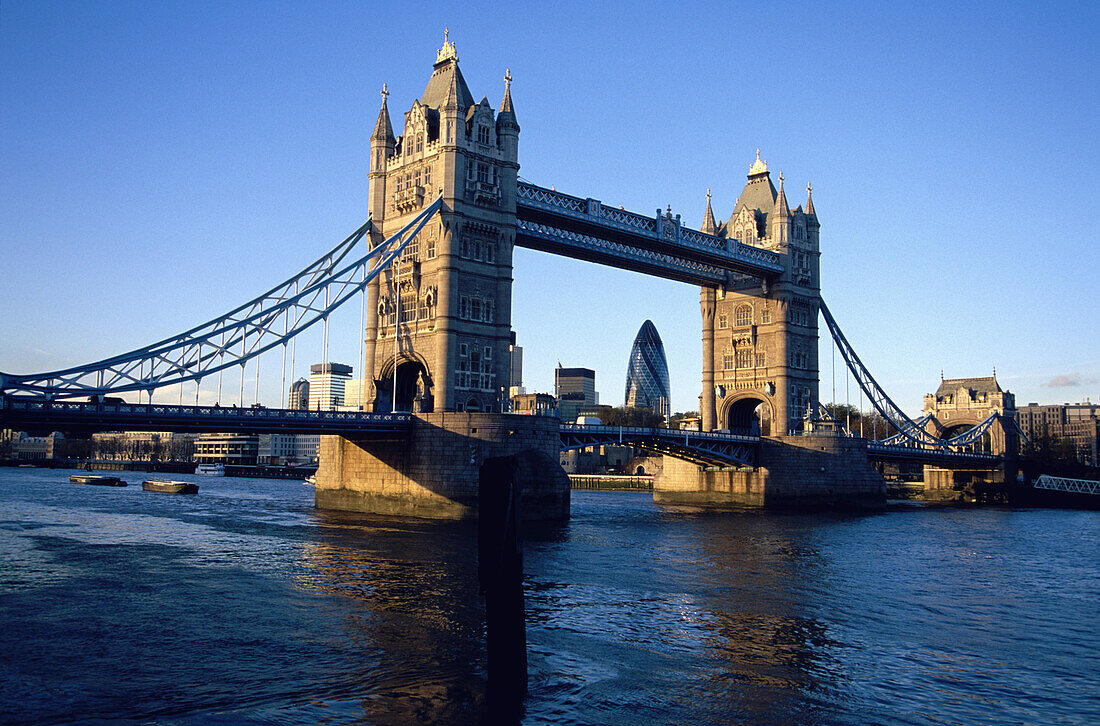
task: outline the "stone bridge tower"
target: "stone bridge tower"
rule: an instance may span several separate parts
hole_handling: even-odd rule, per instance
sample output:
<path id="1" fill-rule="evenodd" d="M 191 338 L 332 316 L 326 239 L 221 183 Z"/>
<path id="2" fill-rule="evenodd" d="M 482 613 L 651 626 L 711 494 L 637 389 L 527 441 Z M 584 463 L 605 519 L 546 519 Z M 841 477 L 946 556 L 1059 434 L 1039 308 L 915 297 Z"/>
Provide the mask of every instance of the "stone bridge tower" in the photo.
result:
<path id="1" fill-rule="evenodd" d="M 779 277 L 764 281 L 750 277 L 736 277 L 726 289 L 703 288 L 700 295 L 703 318 L 703 388 L 700 411 L 704 430 L 727 429 L 739 432 L 784 435 L 800 426 L 808 406 L 818 403 L 818 314 L 820 298 L 819 251 L 819 226 L 809 185 L 806 208 L 789 209 L 781 173 L 779 190 L 772 183 L 766 162 L 760 161 L 759 150 L 729 220 L 719 226 L 715 221 L 709 195 L 701 232 L 734 238 L 744 243 L 779 253 L 785 270 Z"/>
<path id="2" fill-rule="evenodd" d="M 505 74 L 505 90 L 498 114 L 484 97 L 475 103 L 459 68 L 456 47 L 445 37 L 423 95 L 405 112 L 403 134 L 395 137 L 387 105 L 388 90 L 383 86 L 383 101 L 371 139 L 369 206 L 373 217 L 372 246 L 400 229 L 439 194 L 443 194 L 443 210 L 427 224 L 394 265 L 369 285 L 365 334 L 366 409 L 378 412 L 397 410 L 418 412 L 500 411 L 501 387 L 508 383 L 511 307 L 512 253 L 515 236 L 519 128 L 510 97 L 510 74 Z"/>
<path id="3" fill-rule="evenodd" d="M 937 392 L 924 395 L 923 414 L 932 416 L 925 427 L 928 432 L 940 438 L 951 438 L 981 423 L 991 414 L 997 413 L 1001 418 L 993 423 L 977 444 L 977 449 L 998 455 L 1016 456 L 1018 452 L 1019 438 L 1015 421 L 1017 414 L 1014 394 L 1001 388 L 995 376 L 989 377 L 950 379 L 942 379 Z"/>

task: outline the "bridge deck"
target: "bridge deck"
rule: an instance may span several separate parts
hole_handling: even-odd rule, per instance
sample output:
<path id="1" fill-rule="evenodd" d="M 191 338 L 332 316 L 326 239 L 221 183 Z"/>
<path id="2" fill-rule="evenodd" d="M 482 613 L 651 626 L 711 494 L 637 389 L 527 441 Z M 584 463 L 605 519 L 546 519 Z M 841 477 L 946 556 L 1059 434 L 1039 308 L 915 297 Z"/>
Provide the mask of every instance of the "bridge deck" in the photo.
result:
<path id="1" fill-rule="evenodd" d="M 403 436 L 411 426 L 411 413 L 372 414 L 354 411 L 310 411 L 306 410 L 151 404 L 70 402 L 7 397 L 0 402 L 0 427 L 21 430 L 101 431 L 116 430 L 192 432 L 200 433 L 227 432 L 302 434 L 341 434 L 362 437 L 390 438 Z"/>

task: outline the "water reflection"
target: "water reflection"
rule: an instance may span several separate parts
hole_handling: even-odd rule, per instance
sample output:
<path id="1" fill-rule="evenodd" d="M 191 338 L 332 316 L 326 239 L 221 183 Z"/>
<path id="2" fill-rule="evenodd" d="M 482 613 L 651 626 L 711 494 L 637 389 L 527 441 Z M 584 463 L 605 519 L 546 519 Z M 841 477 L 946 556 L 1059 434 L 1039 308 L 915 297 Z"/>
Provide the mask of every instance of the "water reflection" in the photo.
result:
<path id="1" fill-rule="evenodd" d="M 349 513 L 317 511 L 313 514 L 318 532 L 303 552 L 303 567 L 296 580 L 302 588 L 343 598 L 345 611 L 341 632 L 360 652 L 379 655 L 360 676 L 371 694 L 362 700 L 362 717 L 370 723 L 470 723 L 481 710 L 485 676 L 483 611 L 477 586 L 476 527 L 466 523 L 387 519 Z"/>

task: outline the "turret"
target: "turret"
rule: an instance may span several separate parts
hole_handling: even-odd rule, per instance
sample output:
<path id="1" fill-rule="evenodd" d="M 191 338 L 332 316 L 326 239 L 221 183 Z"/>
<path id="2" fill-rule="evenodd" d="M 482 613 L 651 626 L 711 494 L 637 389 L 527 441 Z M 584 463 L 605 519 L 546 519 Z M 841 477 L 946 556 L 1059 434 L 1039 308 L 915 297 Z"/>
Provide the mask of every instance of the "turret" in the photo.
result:
<path id="1" fill-rule="evenodd" d="M 510 69 L 506 69 L 504 95 L 496 121 L 496 131 L 499 144 L 506 159 L 513 161 L 518 160 L 518 137 L 520 129 L 514 110 L 510 90 L 511 80 Z"/>
<path id="2" fill-rule="evenodd" d="M 382 95 L 382 105 L 371 138 L 371 165 L 369 175 L 370 185 L 368 206 L 375 219 L 381 220 L 384 214 L 385 186 L 385 174 L 387 166 L 387 159 L 394 154 L 396 142 L 387 106 L 387 98 L 389 94 L 386 84 L 383 84 Z"/>
<path id="3" fill-rule="evenodd" d="M 790 240 L 790 230 L 791 212 L 786 199 L 784 189 L 784 177 L 781 171 L 780 176 L 780 186 L 775 201 L 770 220 L 771 224 L 770 236 L 773 244 L 787 244 Z"/>
<path id="4" fill-rule="evenodd" d="M 707 200 L 706 209 L 703 222 L 700 231 L 706 234 L 715 235 L 719 232 L 717 226 L 713 213 L 711 205 L 711 190 L 708 188 L 706 196 Z"/>

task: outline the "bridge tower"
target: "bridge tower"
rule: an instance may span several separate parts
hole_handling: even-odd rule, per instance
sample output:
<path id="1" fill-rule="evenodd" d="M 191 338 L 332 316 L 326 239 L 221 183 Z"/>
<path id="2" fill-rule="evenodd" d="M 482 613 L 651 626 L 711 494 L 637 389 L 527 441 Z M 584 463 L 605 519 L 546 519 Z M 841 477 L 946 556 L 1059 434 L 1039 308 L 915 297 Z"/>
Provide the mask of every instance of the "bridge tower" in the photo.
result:
<path id="1" fill-rule="evenodd" d="M 481 466 L 490 459 L 508 460 L 522 486 L 523 517 L 531 519 L 566 519 L 569 512 L 569 483 L 557 460 L 560 438 L 557 418 L 513 415 L 500 412 L 510 368 L 512 252 L 515 239 L 519 127 L 512 103 L 509 72 L 498 113 L 484 97 L 476 103 L 460 70 L 455 46 L 445 37 L 424 92 L 405 114 L 402 135 L 395 135 L 388 108 L 387 86 L 371 139 L 369 208 L 372 216 L 371 242 L 373 246 L 403 227 L 441 193 L 443 205 L 396 261 L 368 286 L 364 338 L 365 408 L 374 412 L 411 412 L 409 431 L 387 440 L 352 436 L 323 436 L 314 496 L 316 507 L 440 518 L 477 517 Z"/>
<path id="2" fill-rule="evenodd" d="M 368 289 L 364 366 L 367 408 L 375 412 L 500 412 L 501 386 L 507 386 L 510 365 L 512 256 L 516 225 L 516 190 L 519 128 L 510 95 L 510 74 L 505 74 L 505 89 L 499 112 L 495 114 L 486 97 L 475 103 L 461 71 L 455 45 L 445 38 L 422 96 L 405 112 L 403 134 L 395 137 L 387 105 L 388 90 L 383 86 L 383 101 L 371 139 L 369 206 L 373 217 L 372 245 L 399 229 L 439 194 L 443 195 L 443 211 L 431 220 L 393 266 L 373 282 Z"/>
<path id="3" fill-rule="evenodd" d="M 709 196 L 702 231 L 773 251 L 781 256 L 785 272 L 769 281 L 745 276 L 734 278 L 725 289 L 703 288 L 700 295 L 703 324 L 703 388 L 700 411 L 704 430 L 723 429 L 780 436 L 800 427 L 808 406 L 817 404 L 819 383 L 817 322 L 820 297 L 819 224 L 812 201 L 812 187 L 808 186 L 806 207 L 789 208 L 781 175 L 779 189 L 774 188 L 766 162 L 759 160 L 759 150 L 728 222 L 716 224 Z"/>

